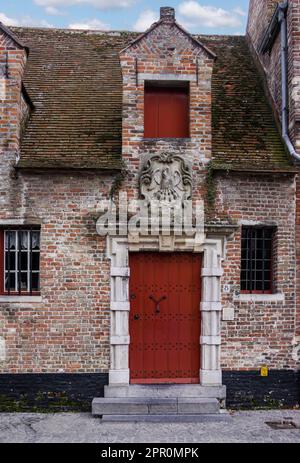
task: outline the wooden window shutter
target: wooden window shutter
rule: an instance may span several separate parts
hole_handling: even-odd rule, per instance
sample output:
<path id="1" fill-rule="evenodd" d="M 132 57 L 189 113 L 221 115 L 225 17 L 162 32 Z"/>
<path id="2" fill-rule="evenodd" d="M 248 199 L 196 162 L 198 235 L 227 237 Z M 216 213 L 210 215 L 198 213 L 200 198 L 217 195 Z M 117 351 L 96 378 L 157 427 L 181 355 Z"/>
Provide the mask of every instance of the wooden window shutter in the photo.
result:
<path id="1" fill-rule="evenodd" d="M 189 138 L 189 92 L 187 87 L 167 87 L 145 86 L 145 107 L 144 134 L 145 138 Z"/>

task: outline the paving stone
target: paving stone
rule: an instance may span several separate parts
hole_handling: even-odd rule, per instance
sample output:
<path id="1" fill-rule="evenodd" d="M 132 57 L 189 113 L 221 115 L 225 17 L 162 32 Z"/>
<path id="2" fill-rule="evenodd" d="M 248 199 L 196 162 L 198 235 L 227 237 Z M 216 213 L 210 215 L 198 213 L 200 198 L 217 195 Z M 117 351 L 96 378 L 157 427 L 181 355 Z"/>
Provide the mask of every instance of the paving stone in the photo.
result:
<path id="1" fill-rule="evenodd" d="M 257 411 L 235 412 L 225 416 L 225 423 L 222 418 L 224 414 L 219 415 L 217 421 L 210 417 L 198 417 L 198 421 L 194 421 L 193 417 L 188 417 L 190 421 L 186 421 L 184 417 L 180 417 L 182 422 L 175 422 L 169 417 L 164 417 L 164 423 L 161 416 L 154 416 L 157 422 L 102 422 L 100 418 L 95 418 L 89 413 L 36 414 L 32 413 L 6 413 L 0 414 L 0 443 L 65 443 L 146 443 L 233 443 L 237 442 L 246 443 L 300 443 L 300 429 L 279 431 L 271 429 L 266 423 L 288 418 L 300 422 L 300 410 L 274 410 L 272 411 Z"/>

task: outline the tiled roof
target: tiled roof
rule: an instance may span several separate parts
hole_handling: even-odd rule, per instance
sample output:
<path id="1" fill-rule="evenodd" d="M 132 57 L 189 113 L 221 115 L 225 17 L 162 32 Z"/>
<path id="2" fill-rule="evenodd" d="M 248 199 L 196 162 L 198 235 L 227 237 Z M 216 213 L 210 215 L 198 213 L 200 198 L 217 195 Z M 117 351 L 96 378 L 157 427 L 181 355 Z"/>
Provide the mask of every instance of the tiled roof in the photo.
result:
<path id="1" fill-rule="evenodd" d="M 118 53 L 139 35 L 132 33 L 105 33 L 85 31 L 42 29 L 12 28 L 13 32 L 30 50 L 24 82 L 35 108 L 22 141 L 20 167 L 29 168 L 54 168 L 119 169 L 121 164 L 122 83 Z M 260 77 L 243 37 L 195 36 L 217 55 L 213 77 L 213 164 L 216 168 L 237 169 L 287 170 L 292 167 L 286 154 L 274 121 L 272 111 L 267 102 Z"/>
<path id="2" fill-rule="evenodd" d="M 212 83 L 212 98 L 213 165 L 217 168 L 239 170 L 293 170 L 292 163 L 285 149 L 275 121 L 273 112 L 265 95 L 263 81 L 251 55 L 245 37 L 225 36 L 201 37 L 201 41 L 209 46 L 218 56 L 214 68 Z"/>
<path id="3" fill-rule="evenodd" d="M 20 167 L 53 168 L 119 169 L 121 165 L 121 132 L 122 104 L 121 71 L 118 54 L 123 47 L 132 40 L 132 35 L 117 35 L 45 29 L 21 29 L 13 28 L 14 33 L 29 47 L 30 51 L 24 82 L 35 108 L 22 140 Z"/>

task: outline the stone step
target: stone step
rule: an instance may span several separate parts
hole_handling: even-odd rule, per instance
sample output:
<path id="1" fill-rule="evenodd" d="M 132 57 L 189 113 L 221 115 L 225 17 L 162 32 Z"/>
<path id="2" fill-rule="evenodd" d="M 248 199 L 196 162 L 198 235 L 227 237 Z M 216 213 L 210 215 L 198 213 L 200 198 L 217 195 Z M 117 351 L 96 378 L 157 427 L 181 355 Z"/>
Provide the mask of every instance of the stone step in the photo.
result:
<path id="1" fill-rule="evenodd" d="M 119 386 L 105 386 L 105 397 L 109 398 L 128 397 L 136 398 L 140 397 L 155 398 L 178 398 L 180 397 L 184 398 L 188 397 L 199 398 L 216 398 L 223 401 L 226 397 L 226 386 L 212 386 L 190 385 L 177 385 L 171 384 L 169 385 L 141 385 Z"/>
<path id="2" fill-rule="evenodd" d="M 198 414 L 212 414 L 220 412 L 220 405 L 218 400 L 214 398 L 178 398 L 178 414 L 188 415 L 189 414 L 197 415 Z"/>
<path id="3" fill-rule="evenodd" d="M 220 409 L 219 401 L 214 398 L 166 398 L 162 399 L 152 398 L 95 398 L 92 403 L 92 413 L 94 416 L 115 415 L 121 416 L 128 415 L 190 415 L 213 414 L 219 413 Z"/>
<path id="4" fill-rule="evenodd" d="M 101 422 L 136 422 L 169 423 L 199 423 L 222 422 L 227 423 L 233 420 L 229 414 L 225 415 L 217 413 L 219 414 L 213 414 L 205 415 L 207 414 L 197 415 L 103 415 Z"/>

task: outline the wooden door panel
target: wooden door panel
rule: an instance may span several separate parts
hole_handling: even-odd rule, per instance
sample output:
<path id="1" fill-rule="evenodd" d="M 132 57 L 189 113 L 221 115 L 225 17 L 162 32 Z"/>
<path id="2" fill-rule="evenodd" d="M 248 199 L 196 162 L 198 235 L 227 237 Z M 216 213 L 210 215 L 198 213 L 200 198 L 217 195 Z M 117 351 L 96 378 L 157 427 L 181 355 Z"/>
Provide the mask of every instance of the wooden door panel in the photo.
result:
<path id="1" fill-rule="evenodd" d="M 131 271 L 130 284 L 130 298 L 131 302 L 130 323 L 130 359 L 131 383 L 199 383 L 200 355 L 200 311 L 201 289 L 201 259 L 200 255 L 185 253 L 132 253 L 130 257 L 130 267 Z M 153 296 L 156 302 L 165 296 L 167 298 L 159 303 L 159 312 L 156 311 L 156 304 L 149 296 Z"/>

